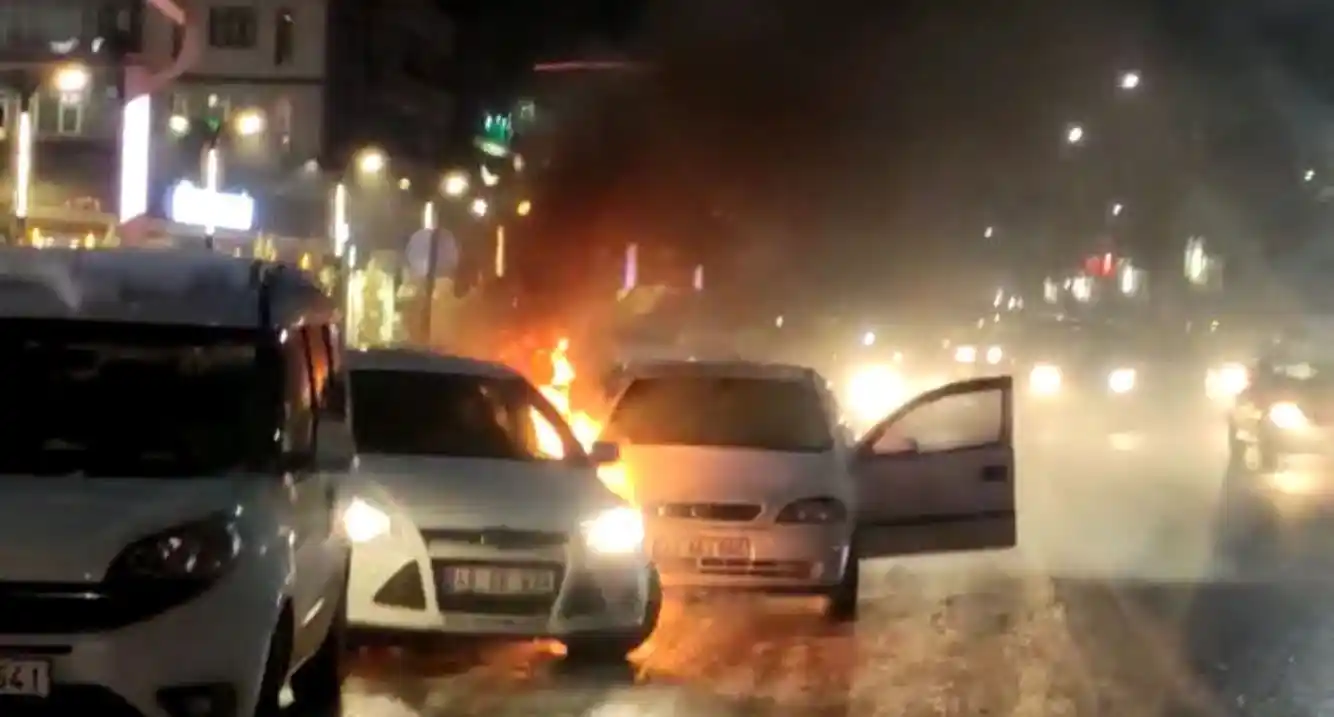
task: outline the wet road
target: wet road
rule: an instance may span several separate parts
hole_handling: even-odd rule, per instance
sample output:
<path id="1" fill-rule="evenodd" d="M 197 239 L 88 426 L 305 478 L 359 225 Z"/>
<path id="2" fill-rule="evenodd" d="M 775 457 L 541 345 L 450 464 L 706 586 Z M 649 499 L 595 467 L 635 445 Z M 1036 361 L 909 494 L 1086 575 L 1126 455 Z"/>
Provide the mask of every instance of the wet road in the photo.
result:
<path id="1" fill-rule="evenodd" d="M 344 714 L 380 717 L 427 715 L 584 715 L 588 717 L 830 715 L 938 716 L 1137 715 L 1334 715 L 1334 616 L 1334 572 L 1319 570 L 1320 535 L 1296 537 L 1309 556 L 1283 564 L 1271 558 L 1239 566 L 1217 557 L 1213 535 L 1224 465 L 1220 429 L 1207 437 L 1112 436 L 1097 450 L 1041 448 L 1041 455 L 1020 455 L 1021 550 L 1005 553 L 871 563 L 864 574 L 862 617 L 854 627 L 823 627 L 807 601 L 743 601 L 671 606 L 655 638 L 624 668 L 567 667 L 553 645 L 485 646 L 426 656 L 361 655 L 347 691 Z"/>

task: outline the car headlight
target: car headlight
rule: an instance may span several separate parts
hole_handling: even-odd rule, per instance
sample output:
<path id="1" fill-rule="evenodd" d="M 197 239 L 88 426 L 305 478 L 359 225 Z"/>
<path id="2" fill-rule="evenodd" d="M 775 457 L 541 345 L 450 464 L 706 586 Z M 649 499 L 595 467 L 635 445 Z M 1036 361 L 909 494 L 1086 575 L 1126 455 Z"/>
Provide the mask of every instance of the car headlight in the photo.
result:
<path id="1" fill-rule="evenodd" d="M 129 545 L 117 556 L 108 572 L 108 580 L 147 580 L 166 581 L 202 587 L 212 583 L 232 566 L 241 549 L 241 539 L 231 514 L 218 514 L 207 518 L 179 525 L 140 539 Z"/>
<path id="2" fill-rule="evenodd" d="M 1130 392 L 1135 388 L 1137 381 L 1137 373 L 1134 369 L 1124 368 L 1120 368 L 1111 372 L 1108 377 L 1108 389 L 1114 393 L 1121 394 Z"/>
<path id="3" fill-rule="evenodd" d="M 342 525 L 344 532 L 353 543 L 366 543 L 389 533 L 391 526 L 391 520 L 386 512 L 360 498 L 354 498 L 342 512 Z"/>
<path id="4" fill-rule="evenodd" d="M 1041 395 L 1050 395 L 1059 392 L 1063 378 L 1060 369 L 1054 365 L 1042 364 L 1034 367 L 1030 374 L 1030 386 L 1033 391 Z"/>
<path id="5" fill-rule="evenodd" d="M 581 526 L 586 546 L 593 552 L 610 555 L 624 555 L 637 553 L 643 550 L 645 530 L 642 514 L 634 508 L 624 506 L 607 510 L 590 519 L 583 522 Z"/>
<path id="6" fill-rule="evenodd" d="M 955 360 L 960 363 L 975 363 L 977 359 L 977 349 L 973 346 L 959 346 L 955 348 L 954 356 Z"/>
<path id="7" fill-rule="evenodd" d="M 896 370 L 886 365 L 874 365 L 861 368 L 854 372 L 849 380 L 844 401 L 852 414 L 859 420 L 878 420 L 900 405 L 906 399 L 906 388 L 904 380 Z"/>
<path id="8" fill-rule="evenodd" d="M 1268 413 L 1269 420 L 1280 429 L 1288 430 L 1299 429 L 1308 425 L 1309 421 L 1307 417 L 1300 407 L 1291 402 L 1279 402 L 1270 406 Z"/>
<path id="9" fill-rule="evenodd" d="M 799 500 L 791 503 L 782 509 L 777 517 L 776 521 L 780 523 L 819 524 L 839 523 L 847 520 L 847 510 L 845 505 L 839 500 L 832 498 L 814 498 Z"/>
<path id="10" fill-rule="evenodd" d="M 985 358 L 987 363 L 993 365 L 1000 363 L 1004 356 L 1003 350 L 997 346 L 992 346 L 986 351 Z"/>

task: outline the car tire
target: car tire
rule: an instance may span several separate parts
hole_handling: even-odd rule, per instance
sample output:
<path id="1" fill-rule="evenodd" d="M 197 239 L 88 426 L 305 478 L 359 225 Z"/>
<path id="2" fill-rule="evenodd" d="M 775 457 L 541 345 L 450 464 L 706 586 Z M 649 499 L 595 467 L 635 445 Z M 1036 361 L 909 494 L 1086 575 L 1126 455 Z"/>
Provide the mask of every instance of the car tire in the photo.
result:
<path id="1" fill-rule="evenodd" d="M 828 592 L 824 613 L 825 620 L 835 624 L 854 622 L 858 616 L 858 596 L 860 580 L 860 562 L 854 538 L 843 574 L 842 580 Z"/>
<path id="2" fill-rule="evenodd" d="M 657 626 L 661 614 L 664 599 L 660 578 L 655 568 L 649 572 L 648 591 L 644 620 L 640 627 L 632 631 L 609 633 L 596 633 L 572 637 L 564 641 L 567 661 L 583 664 L 621 663 L 626 661 L 629 655 L 649 640 Z"/>
<path id="3" fill-rule="evenodd" d="M 334 714 L 341 703 L 343 672 L 343 661 L 348 642 L 348 626 L 346 604 L 346 584 L 343 585 L 337 607 L 324 639 L 316 651 L 292 676 L 290 682 L 294 704 L 301 714 Z"/>

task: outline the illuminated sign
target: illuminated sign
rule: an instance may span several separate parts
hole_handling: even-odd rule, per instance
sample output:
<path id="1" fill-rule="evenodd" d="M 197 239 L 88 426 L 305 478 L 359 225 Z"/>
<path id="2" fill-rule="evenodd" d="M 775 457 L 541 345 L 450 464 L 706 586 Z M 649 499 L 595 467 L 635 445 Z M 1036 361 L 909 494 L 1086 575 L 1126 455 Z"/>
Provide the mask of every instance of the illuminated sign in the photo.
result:
<path id="1" fill-rule="evenodd" d="M 172 221 L 183 224 L 198 225 L 236 231 L 248 231 L 253 228 L 255 217 L 255 200 L 246 193 L 213 192 L 198 186 L 184 179 L 173 187 L 168 198 L 169 217 Z"/>

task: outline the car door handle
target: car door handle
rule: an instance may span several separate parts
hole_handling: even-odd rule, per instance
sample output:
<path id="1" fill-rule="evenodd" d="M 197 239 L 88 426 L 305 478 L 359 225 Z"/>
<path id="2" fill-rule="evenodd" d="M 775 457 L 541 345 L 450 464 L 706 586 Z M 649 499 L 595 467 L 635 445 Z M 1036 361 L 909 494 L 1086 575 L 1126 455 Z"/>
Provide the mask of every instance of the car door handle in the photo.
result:
<path id="1" fill-rule="evenodd" d="M 1003 465 L 993 465 L 982 468 L 980 479 L 983 482 L 1004 482 L 1008 480 L 1009 471 L 1007 467 Z"/>

